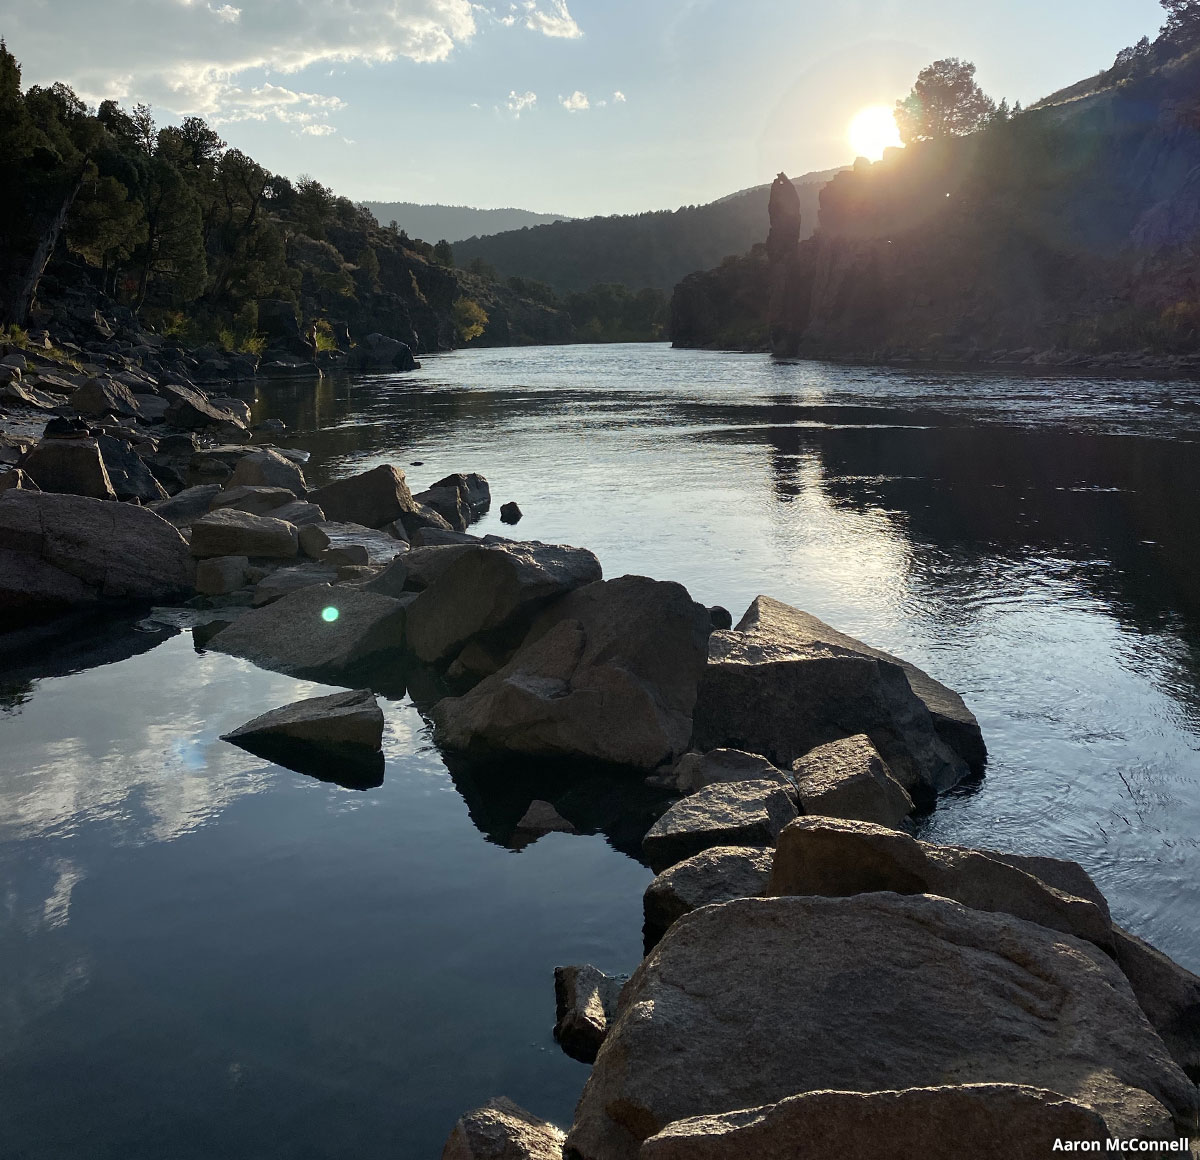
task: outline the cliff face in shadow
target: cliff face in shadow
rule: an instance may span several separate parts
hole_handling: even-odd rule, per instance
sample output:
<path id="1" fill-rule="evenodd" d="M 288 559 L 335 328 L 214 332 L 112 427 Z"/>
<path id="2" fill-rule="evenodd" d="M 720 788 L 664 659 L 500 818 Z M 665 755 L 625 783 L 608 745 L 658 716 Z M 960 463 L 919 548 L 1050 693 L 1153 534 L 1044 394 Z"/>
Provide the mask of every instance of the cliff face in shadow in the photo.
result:
<path id="1" fill-rule="evenodd" d="M 1068 362 L 1067 354 L 1149 350 L 1166 356 L 1200 353 L 1200 291 L 1195 282 L 1200 243 L 1200 64 L 1199 51 L 1164 64 L 1147 75 L 1061 103 L 1045 105 L 971 135 L 916 144 L 836 175 L 821 192 L 818 228 L 813 237 L 750 266 L 731 263 L 685 280 L 676 290 L 672 337 L 678 346 L 768 347 L 780 355 L 823 354 L 871 358 L 1017 356 L 1015 362 L 1046 351 L 1046 361 Z M 775 200 L 770 223 L 773 237 L 785 222 L 790 237 L 793 207 Z"/>

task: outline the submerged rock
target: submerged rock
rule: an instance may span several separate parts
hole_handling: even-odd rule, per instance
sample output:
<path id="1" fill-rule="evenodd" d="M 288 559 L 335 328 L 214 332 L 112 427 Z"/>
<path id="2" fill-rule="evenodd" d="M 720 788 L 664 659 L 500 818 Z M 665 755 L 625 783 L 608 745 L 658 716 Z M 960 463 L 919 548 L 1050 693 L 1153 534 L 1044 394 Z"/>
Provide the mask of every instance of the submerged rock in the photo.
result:
<path id="1" fill-rule="evenodd" d="M 326 696 L 304 699 L 270 711 L 223 735 L 222 739 L 249 748 L 265 739 L 285 739 L 304 742 L 314 746 L 337 749 L 348 746 L 374 752 L 381 749 L 384 724 L 384 717 L 371 690 L 360 689 Z"/>
<path id="2" fill-rule="evenodd" d="M 712 784 L 673 805 L 654 825 L 646 835 L 642 847 L 647 862 L 657 873 L 703 850 L 716 846 L 774 846 L 785 826 L 797 816 L 792 794 L 775 780 L 764 779 Z"/>
<path id="3" fill-rule="evenodd" d="M 523 512 L 516 502 L 510 501 L 502 505 L 500 511 L 500 517 L 502 522 L 506 524 L 517 524 L 523 516 Z"/>
<path id="4" fill-rule="evenodd" d="M 964 1083 L 1009 1083 L 1049 1090 L 1099 1112 L 1114 1135 L 1160 1138 L 1195 1130 L 1198 1094 L 1150 1028 L 1119 968 L 1095 946 L 1008 915 L 984 913 L 938 897 L 869 894 L 848 898 L 792 897 L 745 899 L 702 908 L 677 920 L 625 987 L 617 1014 L 585 1087 L 566 1148 L 581 1160 L 635 1160 L 642 1142 L 678 1120 L 776 1103 L 802 1092 L 874 1091 Z"/>
<path id="5" fill-rule="evenodd" d="M 434 707 L 435 739 L 449 749 L 485 754 L 516 754 L 544 757 L 575 757 L 636 768 L 649 772 L 684 750 L 690 731 L 696 684 L 703 666 L 708 629 L 707 612 L 678 584 L 628 576 L 587 585 L 560 599 L 535 621 L 520 649 L 509 662 L 462 697 L 445 698 Z M 450 547 L 418 550 L 428 552 L 457 550 Z"/>
<path id="6" fill-rule="evenodd" d="M 562 1160 L 564 1134 L 553 1125 L 535 1117 L 508 1099 L 501 1097 L 461 1117 L 451 1133 L 444 1148 L 441 1160 Z"/>
<path id="7" fill-rule="evenodd" d="M 209 640 L 207 648 L 245 658 L 265 668 L 340 685 L 365 661 L 402 650 L 404 633 L 404 605 L 394 599 L 350 587 L 321 586 L 304 587 L 260 608 L 251 609 Z"/>
<path id="8" fill-rule="evenodd" d="M 619 993 L 627 978 L 607 975 L 590 965 L 554 967 L 556 1007 L 555 1039 L 569 1056 L 581 1062 L 592 1064 L 615 1015 Z"/>
<path id="9" fill-rule="evenodd" d="M 1081 1104 L 1044 1089 L 1012 1084 L 972 1084 L 875 1092 L 820 1091 L 794 1096 L 775 1104 L 711 1116 L 691 1117 L 676 1121 L 641 1145 L 638 1160 L 795 1160 L 798 1156 L 836 1157 L 840 1160 L 997 1160 L 1044 1160 L 1054 1154 L 1056 1141 L 1103 1142 L 1111 1138 L 1103 1117 Z"/>

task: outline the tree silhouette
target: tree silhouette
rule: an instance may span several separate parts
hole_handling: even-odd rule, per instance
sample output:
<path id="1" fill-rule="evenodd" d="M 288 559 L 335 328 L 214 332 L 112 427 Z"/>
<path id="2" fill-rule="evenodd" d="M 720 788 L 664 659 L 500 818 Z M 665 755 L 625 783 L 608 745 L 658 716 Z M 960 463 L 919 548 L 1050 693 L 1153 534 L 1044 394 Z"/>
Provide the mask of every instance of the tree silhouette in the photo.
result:
<path id="1" fill-rule="evenodd" d="M 954 57 L 933 62 L 920 72 L 909 96 L 896 103 L 895 118 L 902 139 L 907 143 L 969 134 L 983 127 L 992 117 L 996 108 L 993 100 L 986 96 L 975 81 L 975 64 Z"/>
<path id="2" fill-rule="evenodd" d="M 1165 38 L 1176 41 L 1189 41 L 1200 35 L 1200 0 L 1159 0 L 1167 15 L 1167 19 L 1161 31 Z"/>

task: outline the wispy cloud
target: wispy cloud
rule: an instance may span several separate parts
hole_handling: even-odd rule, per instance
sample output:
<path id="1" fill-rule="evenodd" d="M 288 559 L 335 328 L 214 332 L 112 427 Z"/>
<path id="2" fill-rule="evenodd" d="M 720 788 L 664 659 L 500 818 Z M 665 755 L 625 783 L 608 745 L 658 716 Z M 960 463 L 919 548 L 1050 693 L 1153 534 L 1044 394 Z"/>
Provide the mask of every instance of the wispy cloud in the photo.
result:
<path id="1" fill-rule="evenodd" d="M 578 112 L 586 110 L 590 108 L 590 103 L 586 94 L 577 90 L 567 97 L 559 96 L 558 99 L 563 108 L 570 112 Z"/>
<path id="2" fill-rule="evenodd" d="M 326 136 L 335 134 L 337 132 L 336 128 L 326 123 L 312 123 L 303 126 L 301 130 L 303 134 L 314 136 Z"/>
<path id="3" fill-rule="evenodd" d="M 550 37 L 573 39 L 582 38 L 583 32 L 568 11 L 566 0 L 525 0 L 524 4 L 525 14 L 524 22 L 526 27 Z"/>
<path id="4" fill-rule="evenodd" d="M 210 4 L 208 9 L 221 21 L 227 23 L 235 23 L 241 18 L 242 10 L 229 4 L 225 4 L 218 8 L 214 7 Z"/>
<path id="5" fill-rule="evenodd" d="M 626 103 L 627 99 L 624 93 L 618 90 L 613 93 L 612 97 L 613 103 Z"/>

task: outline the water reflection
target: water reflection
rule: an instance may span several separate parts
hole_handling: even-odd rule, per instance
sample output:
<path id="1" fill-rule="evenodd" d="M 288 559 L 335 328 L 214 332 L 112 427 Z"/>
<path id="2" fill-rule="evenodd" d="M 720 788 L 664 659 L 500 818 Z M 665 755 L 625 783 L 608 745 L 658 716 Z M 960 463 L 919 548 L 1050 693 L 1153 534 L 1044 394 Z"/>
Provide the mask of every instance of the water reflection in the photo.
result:
<path id="1" fill-rule="evenodd" d="M 322 688 L 204 651 L 205 628 L 162 616 L 98 635 L 84 625 L 6 656 L 0 727 L 0 1152 L 33 1160 L 384 1155 L 435 1155 L 459 1112 L 502 1091 L 540 1114 L 566 1120 L 586 1073 L 553 1045 L 551 967 L 574 961 L 627 972 L 641 955 L 640 896 L 650 874 L 631 857 L 660 801 L 643 786 L 577 770 L 445 768 L 414 705 L 438 694 L 417 672 L 385 702 L 384 782 L 355 792 L 290 771 L 218 740 L 223 731 Z M 256 417 L 282 417 L 313 455 L 312 483 L 388 460 L 408 465 L 418 488 L 459 469 L 487 474 L 496 500 L 478 530 L 503 534 L 499 504 L 521 503 L 521 536 L 590 546 L 610 577 L 631 571 L 684 581 L 698 600 L 740 611 L 764 591 L 918 663 L 960 690 L 979 715 L 992 757 L 983 784 L 945 799 L 925 827 L 930 838 L 1078 858 L 1099 878 L 1118 918 L 1200 970 L 1200 586 L 1197 573 L 1197 385 L 1051 380 L 845 368 L 642 347 L 470 352 L 428 359 L 416 375 L 259 389 Z M 547 801 L 580 832 L 528 841 L 516 826 L 533 799 Z"/>

